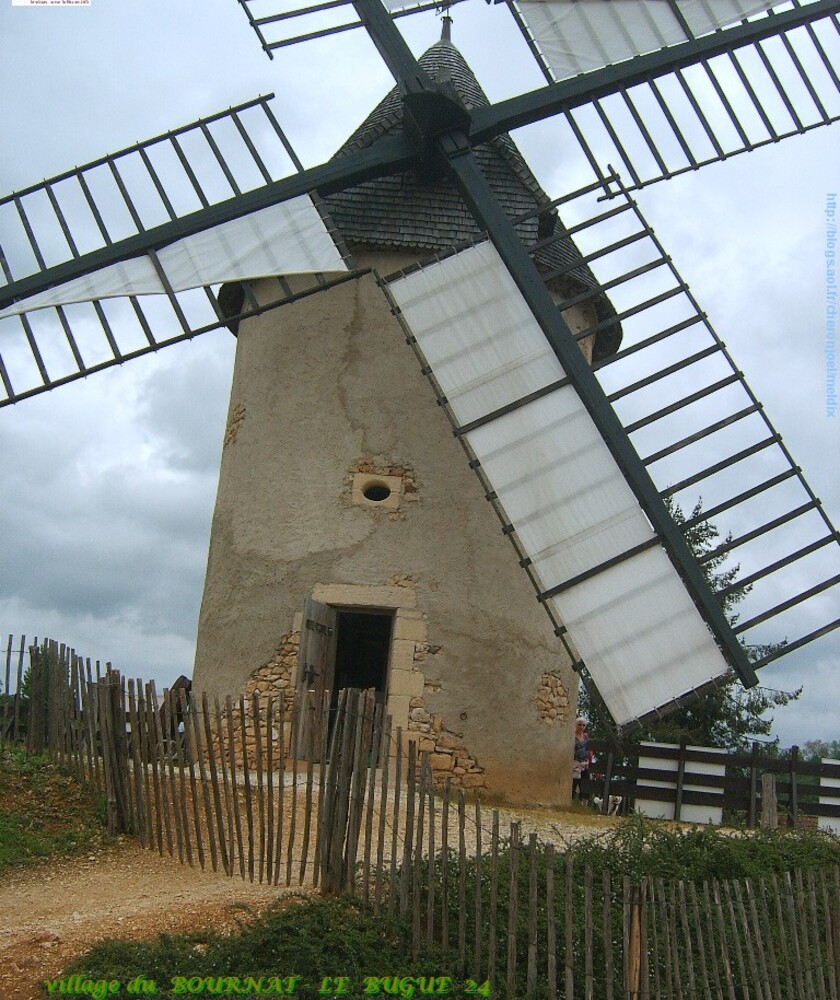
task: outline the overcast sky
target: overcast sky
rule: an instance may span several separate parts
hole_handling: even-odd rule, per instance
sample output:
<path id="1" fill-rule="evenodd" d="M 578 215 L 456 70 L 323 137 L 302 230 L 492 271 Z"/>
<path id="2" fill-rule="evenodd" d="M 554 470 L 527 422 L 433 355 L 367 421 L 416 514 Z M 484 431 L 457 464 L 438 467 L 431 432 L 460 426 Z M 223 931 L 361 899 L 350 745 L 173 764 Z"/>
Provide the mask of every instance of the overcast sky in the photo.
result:
<path id="1" fill-rule="evenodd" d="M 180 673 L 190 673 L 235 343 L 228 332 L 215 332 L 0 411 L 0 627 L 4 635 L 53 636 L 94 659 L 111 660 L 128 674 L 168 684 Z M 272 62 L 262 52 L 236 0 L 93 0 L 90 7 L 22 7 L 0 0 L 0 96 L 4 123 L 0 164 L 0 193 L 10 191 L 271 90 L 278 94 L 274 110 L 307 167 L 326 159 L 392 84 L 360 30 L 280 51 Z M 642 209 L 738 363 L 835 523 L 840 521 L 840 421 L 825 414 L 825 197 L 840 187 L 838 130 L 829 127 L 650 188 L 637 196 Z M 761 683 L 786 688 L 805 685 L 801 701 L 776 714 L 782 744 L 840 737 L 838 730 L 840 639 L 836 633 L 763 671 Z M 493 100 L 537 86 L 542 80 L 503 9 L 472 0 L 455 8 L 453 36 Z M 546 190 L 556 198 L 568 182 L 568 162 L 545 124 L 514 136 Z M 439 21 L 431 14 L 401 20 L 418 55 L 439 36 Z"/>

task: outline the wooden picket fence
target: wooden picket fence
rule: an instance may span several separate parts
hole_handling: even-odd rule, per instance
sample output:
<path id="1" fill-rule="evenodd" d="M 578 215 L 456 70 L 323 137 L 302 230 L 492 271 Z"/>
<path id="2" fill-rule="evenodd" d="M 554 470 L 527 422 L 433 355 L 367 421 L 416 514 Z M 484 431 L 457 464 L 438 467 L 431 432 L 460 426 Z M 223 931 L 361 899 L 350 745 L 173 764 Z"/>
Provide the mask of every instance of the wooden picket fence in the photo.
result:
<path id="1" fill-rule="evenodd" d="M 109 829 L 135 833 L 147 849 L 250 881 L 286 886 L 318 886 L 325 893 L 354 893 L 380 913 L 403 920 L 416 956 L 440 948 L 458 977 L 499 997 L 575 1000 L 840 1000 L 840 869 L 789 873 L 769 879 L 690 882 L 649 878 L 636 882 L 523 833 L 516 822 L 503 831 L 500 814 L 447 785 L 436 785 L 425 754 L 397 728 L 369 692 L 341 691 L 332 713 L 328 702 L 296 706 L 280 698 L 218 699 L 167 691 L 159 700 L 154 684 L 124 679 L 118 672 L 83 660 L 66 647 L 48 641 L 31 649 L 24 731 L 15 729 L 14 705 L 4 704 L 0 713 L 2 739 L 23 738 L 31 751 L 44 751 L 106 797 Z"/>

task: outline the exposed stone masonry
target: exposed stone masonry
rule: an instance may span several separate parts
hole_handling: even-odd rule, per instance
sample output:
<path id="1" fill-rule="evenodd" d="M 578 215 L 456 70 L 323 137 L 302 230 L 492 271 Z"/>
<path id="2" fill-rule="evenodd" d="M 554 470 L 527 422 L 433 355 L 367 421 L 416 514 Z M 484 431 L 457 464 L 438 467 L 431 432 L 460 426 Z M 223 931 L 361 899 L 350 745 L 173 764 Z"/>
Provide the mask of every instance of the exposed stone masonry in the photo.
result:
<path id="1" fill-rule="evenodd" d="M 392 509 L 390 505 L 374 513 L 379 516 L 385 515 L 391 521 L 401 521 L 405 515 L 403 505 L 409 504 L 419 499 L 418 488 L 413 467 L 405 462 L 387 460 L 385 456 L 378 455 L 371 458 L 360 458 L 350 466 L 344 479 L 341 497 L 345 503 L 353 503 L 353 486 L 355 478 L 360 474 L 381 477 L 387 480 L 399 480 L 400 484 L 399 509 Z"/>
<path id="2" fill-rule="evenodd" d="M 560 671 L 551 671 L 543 674 L 534 698 L 538 719 L 541 724 L 553 725 L 567 721 L 570 706 L 568 693 L 562 681 Z"/>
<path id="3" fill-rule="evenodd" d="M 463 739 L 459 734 L 445 729 L 443 716 L 429 713 L 424 697 L 414 697 L 410 703 L 408 732 L 419 733 L 418 750 L 429 754 L 429 761 L 436 785 L 442 785 L 448 778 L 455 787 L 467 789 L 478 789 L 487 787 L 484 770 L 465 746 Z"/>
<path id="4" fill-rule="evenodd" d="M 282 696 L 286 721 L 285 726 L 284 751 L 288 751 L 289 736 L 289 714 L 295 703 L 294 677 L 297 665 L 300 640 L 300 631 L 291 631 L 282 638 L 276 652 L 270 661 L 253 671 L 245 686 L 245 742 L 249 767 L 256 767 L 256 737 L 254 725 L 253 695 L 258 694 L 263 722 L 261 741 L 265 758 L 265 714 L 269 696 L 274 699 L 274 736 L 279 742 L 279 703 Z M 242 739 L 240 731 L 235 733 L 237 759 L 241 758 Z M 219 754 L 218 739 L 214 730 L 212 742 L 214 753 Z M 239 715 L 236 701 L 234 707 L 234 722 L 240 724 Z M 225 740 L 227 736 L 226 712 L 225 717 Z M 279 753 L 278 747 L 274 752 L 275 758 Z"/>
<path id="5" fill-rule="evenodd" d="M 466 747 L 460 734 L 446 728 L 444 716 L 429 712 L 424 696 L 413 696 L 409 702 L 407 732 L 416 738 L 419 752 L 429 753 L 429 763 L 438 786 L 448 778 L 453 786 L 468 789 L 486 788 L 484 769 Z M 254 730 L 253 695 L 258 694 L 261 714 L 265 712 L 268 698 L 273 698 L 275 706 L 274 737 L 279 740 L 278 705 L 282 696 L 286 716 L 285 751 L 289 741 L 289 713 L 295 704 L 296 694 L 294 680 L 297 668 L 300 639 L 300 630 L 292 630 L 283 636 L 272 659 L 252 673 L 245 686 L 245 743 L 250 768 L 256 766 L 256 735 Z M 414 664 L 421 664 L 442 650 L 440 646 L 419 641 L 414 643 Z M 431 692 L 441 689 L 441 682 L 432 680 L 424 685 Z M 236 756 L 241 756 L 241 732 L 236 732 Z M 218 741 L 214 731 L 213 738 L 214 751 L 218 753 Z M 265 755 L 265 731 L 263 727 L 261 738 Z M 234 720 L 239 721 L 237 711 Z"/>
<path id="6" fill-rule="evenodd" d="M 239 402 L 234 408 L 231 414 L 225 433 L 223 441 L 223 447 L 234 443 L 237 437 L 239 428 L 244 420 L 246 409 L 243 403 Z"/>

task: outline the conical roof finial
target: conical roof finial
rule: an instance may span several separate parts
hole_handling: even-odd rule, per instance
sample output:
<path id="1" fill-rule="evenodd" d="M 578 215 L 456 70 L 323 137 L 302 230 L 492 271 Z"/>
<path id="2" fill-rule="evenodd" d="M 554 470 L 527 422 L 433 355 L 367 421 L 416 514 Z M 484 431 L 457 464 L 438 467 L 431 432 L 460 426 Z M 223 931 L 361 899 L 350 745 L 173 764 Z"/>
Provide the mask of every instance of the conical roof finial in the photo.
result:
<path id="1" fill-rule="evenodd" d="M 441 41 L 451 42 L 451 30 L 452 18 L 449 13 L 449 8 L 447 7 L 442 20 L 442 26 Z"/>

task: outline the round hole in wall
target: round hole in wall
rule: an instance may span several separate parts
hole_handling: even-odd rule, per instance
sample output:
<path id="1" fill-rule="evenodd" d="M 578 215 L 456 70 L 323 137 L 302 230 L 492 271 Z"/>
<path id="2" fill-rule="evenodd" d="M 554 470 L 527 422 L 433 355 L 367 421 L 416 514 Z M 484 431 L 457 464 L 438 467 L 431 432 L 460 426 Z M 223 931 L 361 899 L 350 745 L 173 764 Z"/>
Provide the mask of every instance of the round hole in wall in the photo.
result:
<path id="1" fill-rule="evenodd" d="M 363 494 L 366 499 L 373 502 L 381 502 L 387 500 L 391 494 L 391 489 L 385 484 L 381 482 L 371 482 L 363 489 Z"/>

